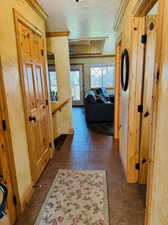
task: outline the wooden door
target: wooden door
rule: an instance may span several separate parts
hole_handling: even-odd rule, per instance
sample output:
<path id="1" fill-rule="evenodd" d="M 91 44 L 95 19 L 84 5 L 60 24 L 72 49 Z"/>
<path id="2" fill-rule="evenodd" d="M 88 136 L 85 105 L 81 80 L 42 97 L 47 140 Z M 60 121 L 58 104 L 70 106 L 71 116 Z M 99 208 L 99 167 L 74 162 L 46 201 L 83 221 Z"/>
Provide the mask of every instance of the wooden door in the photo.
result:
<path id="1" fill-rule="evenodd" d="M 27 130 L 28 137 L 29 151 L 31 170 L 32 177 L 34 184 L 38 179 L 46 165 L 50 157 L 50 151 L 49 136 L 50 132 L 49 119 L 49 113 L 47 95 L 47 87 L 44 69 L 44 40 L 42 36 L 38 33 L 34 31 L 24 24 L 19 21 L 17 25 L 18 37 L 18 44 L 19 48 L 21 68 L 21 76 L 23 92 L 23 97 L 24 101 Z"/>
<path id="2" fill-rule="evenodd" d="M 141 127 L 141 133 L 140 154 L 140 166 L 139 183 L 144 184 L 148 183 L 147 182 L 147 177 L 149 153 L 151 132 L 152 114 L 152 105 L 154 81 L 155 60 L 156 58 L 156 50 L 157 28 L 157 16 L 155 15 L 150 15 L 146 17 L 146 24 L 147 40 L 145 62 L 144 84 L 143 89 L 143 109 Z"/>
<path id="3" fill-rule="evenodd" d="M 7 208 L 7 213 L 8 213 L 7 217 L 9 217 L 10 222 L 12 225 L 15 224 L 16 220 L 16 207 L 14 201 L 14 196 L 15 196 L 13 187 L 12 178 L 12 171 L 11 171 L 13 168 L 10 162 L 10 158 L 9 149 L 10 148 L 9 141 L 9 127 L 7 126 L 6 109 L 5 110 L 6 107 L 4 101 L 4 90 L 2 86 L 2 79 L 0 79 L 1 83 L 0 86 L 0 182 L 4 184 L 7 188 L 8 189 Z M 3 220 L 8 220 L 8 218 L 4 218 Z M 1 77 L 3 75 L 1 74 L 0 74 Z"/>

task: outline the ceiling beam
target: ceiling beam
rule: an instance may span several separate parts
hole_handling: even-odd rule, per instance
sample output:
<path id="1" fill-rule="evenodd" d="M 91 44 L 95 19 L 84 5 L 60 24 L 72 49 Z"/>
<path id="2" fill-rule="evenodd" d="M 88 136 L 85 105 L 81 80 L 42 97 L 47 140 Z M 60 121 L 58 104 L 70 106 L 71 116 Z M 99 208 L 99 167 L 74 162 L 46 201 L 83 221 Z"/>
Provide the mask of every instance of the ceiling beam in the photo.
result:
<path id="1" fill-rule="evenodd" d="M 61 32 L 48 32 L 46 33 L 46 37 L 56 37 L 69 36 L 70 32 L 68 31 L 65 31 Z"/>

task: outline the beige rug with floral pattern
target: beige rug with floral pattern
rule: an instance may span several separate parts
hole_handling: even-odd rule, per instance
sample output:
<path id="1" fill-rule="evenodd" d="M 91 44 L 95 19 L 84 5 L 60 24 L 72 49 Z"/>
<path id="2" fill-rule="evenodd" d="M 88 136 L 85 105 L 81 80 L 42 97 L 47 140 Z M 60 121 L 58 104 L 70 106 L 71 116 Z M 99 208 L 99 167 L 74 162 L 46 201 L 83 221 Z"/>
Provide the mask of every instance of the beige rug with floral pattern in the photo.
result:
<path id="1" fill-rule="evenodd" d="M 109 225 L 108 203 L 107 192 L 107 185 L 106 172 L 101 170 L 102 171 L 92 170 L 83 170 L 79 171 L 71 170 L 66 170 L 63 169 L 59 170 L 43 205 L 39 215 L 34 225 Z"/>

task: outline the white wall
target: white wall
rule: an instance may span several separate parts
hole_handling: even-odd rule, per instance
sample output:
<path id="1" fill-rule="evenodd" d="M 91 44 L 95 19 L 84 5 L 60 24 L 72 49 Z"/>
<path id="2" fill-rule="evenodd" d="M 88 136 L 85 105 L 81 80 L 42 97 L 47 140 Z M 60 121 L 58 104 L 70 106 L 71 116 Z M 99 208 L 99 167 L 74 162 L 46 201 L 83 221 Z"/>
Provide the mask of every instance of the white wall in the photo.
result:
<path id="1" fill-rule="evenodd" d="M 69 50 L 69 44 L 67 36 L 63 36 L 65 37 L 53 37 L 47 38 L 47 47 L 48 51 L 53 53 L 55 56 L 55 63 L 57 76 L 58 96 L 58 103 L 61 103 L 60 104 L 66 100 L 66 99 L 71 97 L 70 75 L 70 71 Z M 71 129 L 72 129 L 72 101 L 68 101 L 70 102 L 62 108 L 61 112 L 57 111 L 57 112 L 53 117 L 53 121 L 54 139 L 62 134 L 69 134 Z"/>

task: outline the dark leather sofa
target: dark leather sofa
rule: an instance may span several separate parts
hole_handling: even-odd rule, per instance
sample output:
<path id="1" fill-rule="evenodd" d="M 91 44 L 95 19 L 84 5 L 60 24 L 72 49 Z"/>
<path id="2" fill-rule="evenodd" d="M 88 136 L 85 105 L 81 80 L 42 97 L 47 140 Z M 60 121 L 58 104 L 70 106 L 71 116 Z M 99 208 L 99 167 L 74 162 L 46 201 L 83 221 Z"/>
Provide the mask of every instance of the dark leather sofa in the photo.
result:
<path id="1" fill-rule="evenodd" d="M 113 122 L 114 120 L 114 95 L 110 95 L 107 91 L 107 90 L 103 88 L 100 88 L 94 91 L 92 90 L 88 91 L 85 97 L 85 109 L 86 121 L 89 122 Z"/>

